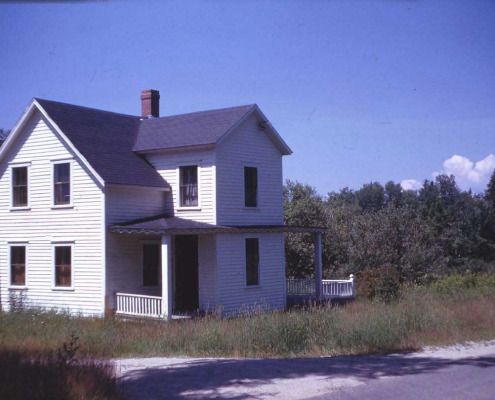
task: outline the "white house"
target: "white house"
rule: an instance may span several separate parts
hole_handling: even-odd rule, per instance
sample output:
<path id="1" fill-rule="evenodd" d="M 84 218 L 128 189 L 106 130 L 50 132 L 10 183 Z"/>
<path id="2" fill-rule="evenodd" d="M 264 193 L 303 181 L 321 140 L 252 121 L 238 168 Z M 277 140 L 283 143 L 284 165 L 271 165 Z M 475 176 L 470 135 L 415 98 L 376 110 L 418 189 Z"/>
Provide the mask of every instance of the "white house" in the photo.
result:
<path id="1" fill-rule="evenodd" d="M 286 307 L 286 288 L 284 254 L 284 231 L 313 232 L 315 236 L 317 290 L 321 290 L 321 228 L 283 227 L 283 203 L 282 156 L 291 154 L 291 150 L 257 106 L 251 105 L 165 117 L 159 117 L 159 92 L 149 89 L 141 94 L 142 116 L 131 116 L 34 98 L 0 149 L 0 302 L 2 309 L 9 309 L 13 298 L 21 298 L 26 304 L 50 308 L 61 308 L 90 315 L 102 315 L 107 312 L 155 316 L 165 316 L 194 310 L 236 312 L 242 307 L 264 306 L 277 309 Z"/>

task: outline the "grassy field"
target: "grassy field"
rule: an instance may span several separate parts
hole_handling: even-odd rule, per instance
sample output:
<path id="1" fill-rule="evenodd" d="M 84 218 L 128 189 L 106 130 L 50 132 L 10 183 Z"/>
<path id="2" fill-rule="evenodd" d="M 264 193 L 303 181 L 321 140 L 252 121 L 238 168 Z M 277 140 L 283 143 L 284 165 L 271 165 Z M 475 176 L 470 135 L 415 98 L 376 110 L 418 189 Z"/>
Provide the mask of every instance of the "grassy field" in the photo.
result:
<path id="1" fill-rule="evenodd" d="M 70 315 L 42 312 L 34 310 L 15 313 L 0 313 L 0 349 L 11 351 L 20 351 L 24 354 L 38 355 L 59 347 L 73 332 L 80 338 L 78 355 L 84 357 L 184 356 L 195 357 L 283 357 L 362 354 L 417 349 L 425 345 L 443 345 L 470 340 L 495 339 L 495 287 L 454 289 L 452 284 L 443 284 L 428 288 L 410 288 L 404 291 L 399 301 L 388 304 L 366 300 L 358 300 L 344 306 L 332 307 L 328 306 L 252 315 L 234 319 L 222 319 L 212 316 L 194 320 L 152 321 L 124 321 L 112 318 L 104 319 L 75 317 Z"/>
<path id="2" fill-rule="evenodd" d="M 495 277 L 468 277 L 449 277 L 435 281 L 427 287 L 414 287 L 403 289 L 398 301 L 389 303 L 360 299 L 343 306 L 326 306 L 269 313 L 247 315 L 233 319 L 223 319 L 213 316 L 192 320 L 156 321 L 125 321 L 113 318 L 86 318 L 39 310 L 21 310 L 9 313 L 0 313 L 0 398 L 19 399 L 46 399 L 50 398 L 69 399 L 119 399 L 113 367 L 104 359 L 112 357 L 140 357 L 163 356 L 213 357 L 310 357 L 394 352 L 418 349 L 425 345 L 442 345 L 495 338 Z"/>

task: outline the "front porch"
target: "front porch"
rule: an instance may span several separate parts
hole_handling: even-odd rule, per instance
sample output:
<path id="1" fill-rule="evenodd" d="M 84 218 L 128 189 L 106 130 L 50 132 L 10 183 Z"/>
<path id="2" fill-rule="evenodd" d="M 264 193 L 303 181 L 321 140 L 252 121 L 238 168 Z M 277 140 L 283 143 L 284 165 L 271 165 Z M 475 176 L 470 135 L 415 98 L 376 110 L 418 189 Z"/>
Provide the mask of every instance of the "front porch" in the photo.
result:
<path id="1" fill-rule="evenodd" d="M 115 311 L 116 315 L 125 316 L 156 318 L 163 318 L 162 297 L 156 296 L 151 296 L 123 293 L 116 293 L 116 307 Z M 322 289 L 320 300 L 325 301 L 339 299 L 352 299 L 355 297 L 354 284 L 354 278 L 351 274 L 348 280 L 321 280 Z M 313 301 L 316 300 L 316 281 L 313 279 L 286 279 L 286 294 L 289 302 Z"/>
<path id="2" fill-rule="evenodd" d="M 286 307 L 288 298 L 298 298 L 322 300 L 354 297 L 353 280 L 322 280 L 321 235 L 324 229 L 315 227 L 265 226 L 219 226 L 162 215 L 156 217 L 110 226 L 109 246 L 112 255 L 107 289 L 109 309 L 117 315 L 130 317 L 167 318 L 201 312 L 220 312 L 224 315 L 233 315 L 241 309 L 264 305 L 271 309 L 282 309 Z M 315 280 L 286 280 L 284 264 L 284 244 L 283 235 L 288 232 L 313 234 L 315 258 Z M 254 259 L 252 254 L 248 265 L 247 251 L 256 252 Z M 257 247 L 247 249 L 247 244 L 254 241 Z"/>

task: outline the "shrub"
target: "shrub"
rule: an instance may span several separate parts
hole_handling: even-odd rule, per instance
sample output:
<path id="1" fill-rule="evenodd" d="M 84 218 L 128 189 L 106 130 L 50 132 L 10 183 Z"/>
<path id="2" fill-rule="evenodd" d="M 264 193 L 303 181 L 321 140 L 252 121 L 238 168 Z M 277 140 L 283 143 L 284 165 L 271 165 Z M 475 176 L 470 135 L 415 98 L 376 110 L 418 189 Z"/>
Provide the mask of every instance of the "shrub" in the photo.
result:
<path id="1" fill-rule="evenodd" d="M 373 300 L 377 299 L 382 301 L 389 302 L 398 298 L 399 297 L 400 289 L 399 275 L 397 269 L 392 266 L 382 266 L 382 267 L 370 269 L 361 272 L 360 276 L 356 283 L 356 288 L 358 293 L 368 299 Z"/>

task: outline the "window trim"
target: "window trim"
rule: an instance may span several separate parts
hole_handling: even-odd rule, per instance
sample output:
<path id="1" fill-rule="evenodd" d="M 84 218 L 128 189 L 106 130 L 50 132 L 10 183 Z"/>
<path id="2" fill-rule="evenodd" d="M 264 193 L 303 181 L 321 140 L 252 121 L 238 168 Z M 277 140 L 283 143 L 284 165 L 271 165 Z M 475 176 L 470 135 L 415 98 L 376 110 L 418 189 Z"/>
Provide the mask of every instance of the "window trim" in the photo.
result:
<path id="1" fill-rule="evenodd" d="M 26 211 L 30 210 L 31 206 L 30 199 L 31 201 L 31 192 L 30 194 L 31 185 L 30 176 L 31 162 L 17 162 L 13 163 L 9 163 L 10 177 L 10 211 Z M 22 168 L 27 167 L 27 205 L 23 206 L 14 206 L 14 174 L 13 170 L 16 168 Z"/>
<path id="2" fill-rule="evenodd" d="M 260 201 L 259 192 L 260 194 L 259 185 L 259 166 L 251 163 L 243 163 L 242 173 L 243 191 L 243 208 L 247 210 L 258 210 L 259 208 Z M 245 174 L 246 168 L 255 168 L 256 170 L 257 185 L 256 186 L 256 206 L 247 206 L 246 203 L 246 185 Z"/>
<path id="3" fill-rule="evenodd" d="M 141 243 L 141 285 L 143 289 L 147 289 L 160 288 L 162 287 L 162 276 L 161 253 L 161 241 L 159 240 L 142 240 Z M 144 285 L 144 246 L 146 245 L 158 245 L 160 252 L 159 264 L 158 279 L 158 285 Z"/>
<path id="4" fill-rule="evenodd" d="M 199 162 L 185 162 L 177 165 L 176 173 L 177 185 L 176 208 L 177 211 L 201 211 L 201 187 L 202 169 Z M 196 166 L 197 170 L 198 190 L 198 204 L 195 206 L 185 206 L 181 205 L 180 184 L 181 175 L 180 172 L 181 167 L 187 167 L 190 166 Z"/>
<path id="5" fill-rule="evenodd" d="M 73 165 L 74 159 L 70 158 L 68 159 L 63 159 L 51 160 L 51 200 L 50 204 L 52 209 L 66 209 L 74 207 L 73 202 Z M 67 204 L 55 204 L 55 166 L 61 164 L 69 164 L 70 188 L 70 202 Z"/>
<path id="6" fill-rule="evenodd" d="M 29 282 L 28 280 L 29 260 L 29 242 L 25 241 L 16 242 L 12 241 L 7 243 L 8 247 L 8 254 L 7 258 L 8 262 L 8 290 L 27 290 Z M 11 247 L 25 247 L 25 281 L 24 285 L 12 285 L 12 275 L 11 268 L 12 270 L 11 259 Z"/>
<path id="7" fill-rule="evenodd" d="M 61 241 L 59 242 L 52 242 L 52 291 L 74 291 L 74 241 Z M 56 247 L 71 247 L 71 286 L 56 286 Z"/>
<path id="8" fill-rule="evenodd" d="M 262 287 L 261 280 L 261 267 L 262 263 L 261 250 L 261 240 L 260 236 L 252 235 L 244 235 L 243 240 L 243 245 L 244 249 L 243 253 L 244 261 L 244 289 L 260 288 Z M 247 280 L 247 256 L 246 252 L 247 248 L 246 246 L 247 242 L 247 239 L 257 239 L 258 241 L 258 280 L 257 284 L 248 285 Z"/>

